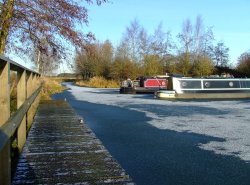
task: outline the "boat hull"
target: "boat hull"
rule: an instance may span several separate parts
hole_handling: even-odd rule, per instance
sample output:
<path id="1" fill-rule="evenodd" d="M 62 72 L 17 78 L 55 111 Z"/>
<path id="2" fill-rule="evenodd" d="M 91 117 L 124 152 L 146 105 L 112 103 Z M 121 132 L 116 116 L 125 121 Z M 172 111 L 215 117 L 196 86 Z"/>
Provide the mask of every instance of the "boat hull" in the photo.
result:
<path id="1" fill-rule="evenodd" d="M 159 92 L 159 88 L 152 88 L 136 87 L 121 87 L 120 89 L 120 93 L 123 94 L 140 94 L 144 93 L 153 94 L 157 92 L 158 90 Z"/>
<path id="2" fill-rule="evenodd" d="M 175 99 L 176 97 L 175 91 L 171 91 L 163 90 L 161 91 L 157 91 L 156 93 L 156 97 L 162 99 Z"/>
<path id="3" fill-rule="evenodd" d="M 156 93 L 156 97 L 160 99 L 245 99 L 250 98 L 250 92 L 237 92 L 231 93 L 233 92 L 223 93 L 210 93 L 212 92 L 206 93 L 192 93 L 174 94 L 164 91 L 159 91 Z"/>
<path id="4" fill-rule="evenodd" d="M 130 87 L 121 87 L 120 90 L 120 94 L 135 94 L 136 92 L 135 93 L 134 88 Z"/>
<path id="5" fill-rule="evenodd" d="M 227 93 L 190 93 L 176 94 L 176 99 L 245 99 L 250 98 L 250 92 L 246 92 L 236 93 L 229 92 Z"/>

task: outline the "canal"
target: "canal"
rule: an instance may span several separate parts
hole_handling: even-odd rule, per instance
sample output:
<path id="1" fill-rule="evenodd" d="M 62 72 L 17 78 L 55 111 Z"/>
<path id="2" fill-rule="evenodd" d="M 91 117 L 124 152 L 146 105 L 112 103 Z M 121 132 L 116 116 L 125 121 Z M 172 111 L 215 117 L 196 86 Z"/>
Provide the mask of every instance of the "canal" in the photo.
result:
<path id="1" fill-rule="evenodd" d="M 53 96 L 54 99 L 66 99 L 76 111 L 79 116 L 82 117 L 112 155 L 123 167 L 138 185 L 186 185 L 190 184 L 194 185 L 222 185 L 249 184 L 250 180 L 250 111 L 250 100 L 226 101 L 166 101 L 154 99 L 153 95 L 129 95 L 119 94 L 118 89 L 100 89 L 76 87 L 69 83 L 65 83 L 68 89 L 62 93 Z"/>

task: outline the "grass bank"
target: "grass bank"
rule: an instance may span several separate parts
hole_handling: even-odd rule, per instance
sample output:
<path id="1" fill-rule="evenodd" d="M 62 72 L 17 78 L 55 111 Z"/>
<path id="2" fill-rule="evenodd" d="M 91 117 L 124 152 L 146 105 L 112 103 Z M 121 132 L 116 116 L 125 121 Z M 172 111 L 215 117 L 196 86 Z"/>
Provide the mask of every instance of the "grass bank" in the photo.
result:
<path id="1" fill-rule="evenodd" d="M 46 77 L 43 77 L 43 86 L 41 94 L 41 100 L 50 100 L 52 95 L 54 94 L 61 93 L 64 89 L 65 91 L 65 87 L 61 85 L 60 81 L 51 79 Z"/>
<path id="2" fill-rule="evenodd" d="M 120 82 L 113 80 L 106 80 L 105 78 L 101 77 L 94 77 L 87 81 L 85 80 L 76 81 L 75 84 L 79 86 L 85 87 L 102 88 L 119 88 L 120 86 Z"/>
<path id="3" fill-rule="evenodd" d="M 51 79 L 46 77 L 44 77 L 42 78 L 43 86 L 41 93 L 41 100 L 48 100 L 52 98 L 50 97 L 54 94 L 62 92 L 64 89 L 65 91 L 65 87 L 63 87 L 60 83 L 60 81 Z M 11 80 L 10 97 L 10 108 L 12 115 L 17 109 L 17 84 L 16 75 L 14 74 L 15 75 L 11 75 Z"/>

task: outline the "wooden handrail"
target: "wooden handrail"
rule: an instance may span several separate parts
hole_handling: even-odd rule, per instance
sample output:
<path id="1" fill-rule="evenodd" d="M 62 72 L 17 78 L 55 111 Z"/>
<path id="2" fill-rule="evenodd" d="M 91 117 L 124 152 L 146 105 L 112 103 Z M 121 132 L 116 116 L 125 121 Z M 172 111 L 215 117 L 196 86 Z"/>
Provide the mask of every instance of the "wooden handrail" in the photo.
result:
<path id="1" fill-rule="evenodd" d="M 11 184 L 11 138 L 15 137 L 14 138 L 17 142 L 18 151 L 21 152 L 22 149 L 26 140 L 27 132 L 31 126 L 39 101 L 40 94 L 41 88 L 40 78 L 40 74 L 21 65 L 3 56 L 0 56 L 0 184 Z M 11 117 L 10 114 L 10 71 L 15 71 L 17 75 L 17 110 Z"/>
<path id="2" fill-rule="evenodd" d="M 9 63 L 10 63 L 10 70 L 15 71 L 21 70 L 19 69 L 25 70 L 29 72 L 31 72 L 40 76 L 41 75 L 37 72 L 33 70 L 27 68 L 19 64 L 8 58 L 4 56 L 1 56 L 0 54 L 0 59 L 1 61 L 5 61 Z M 0 61 L 0 68 L 2 64 Z"/>
<path id="3" fill-rule="evenodd" d="M 9 119 L 5 124 L 1 126 L 0 131 L 0 151 L 2 150 L 8 141 L 9 138 L 14 134 L 16 130 L 20 125 L 24 116 L 25 116 L 31 106 L 40 92 L 42 87 L 40 86 L 23 104 Z M 7 135 L 7 139 L 6 137 Z"/>

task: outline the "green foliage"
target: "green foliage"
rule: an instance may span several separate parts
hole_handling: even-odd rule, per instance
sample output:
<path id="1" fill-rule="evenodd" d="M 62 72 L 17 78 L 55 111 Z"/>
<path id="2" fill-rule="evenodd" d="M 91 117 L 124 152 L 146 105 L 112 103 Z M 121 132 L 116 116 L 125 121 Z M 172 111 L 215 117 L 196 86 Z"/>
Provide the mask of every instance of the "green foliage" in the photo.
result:
<path id="1" fill-rule="evenodd" d="M 212 74 L 214 70 L 214 67 L 213 62 L 210 58 L 206 57 L 198 57 L 194 62 L 192 69 L 192 73 L 194 76 L 198 76 L 200 77 L 204 76 L 208 76 Z"/>
<path id="2" fill-rule="evenodd" d="M 127 58 L 116 58 L 112 66 L 111 70 L 111 74 L 113 78 L 113 79 L 117 80 L 121 80 L 129 78 L 134 79 L 138 76 L 139 67 L 137 63 L 131 61 Z"/>
<path id="3" fill-rule="evenodd" d="M 184 53 L 178 56 L 178 61 L 179 61 L 177 65 L 177 66 L 179 69 L 180 73 L 184 75 L 184 76 L 188 76 L 190 75 L 190 71 L 192 67 L 191 54 L 192 53 L 187 53 L 189 52 L 185 53 Z"/>
<path id="4" fill-rule="evenodd" d="M 160 60 L 160 57 L 156 55 L 146 55 L 144 58 L 144 74 L 147 76 L 153 76 L 158 75 L 163 73 L 163 66 Z"/>
<path id="5" fill-rule="evenodd" d="M 244 52 L 239 58 L 238 62 L 237 69 L 242 76 L 245 76 L 250 77 L 250 51 L 246 52 Z"/>
<path id="6" fill-rule="evenodd" d="M 171 56 L 166 57 L 164 63 L 164 70 L 165 72 L 175 74 L 180 73 L 179 68 L 178 69 L 177 65 L 179 61 L 177 58 L 177 57 L 171 55 Z"/>

